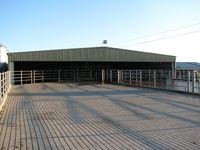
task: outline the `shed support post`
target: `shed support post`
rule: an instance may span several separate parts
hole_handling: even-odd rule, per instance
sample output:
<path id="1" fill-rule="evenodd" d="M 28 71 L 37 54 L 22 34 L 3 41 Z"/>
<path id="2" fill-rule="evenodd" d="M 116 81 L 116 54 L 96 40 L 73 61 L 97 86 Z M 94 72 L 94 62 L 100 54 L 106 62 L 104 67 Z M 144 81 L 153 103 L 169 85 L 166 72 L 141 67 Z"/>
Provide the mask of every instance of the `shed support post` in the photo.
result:
<path id="1" fill-rule="evenodd" d="M 78 81 L 79 76 L 78 73 L 78 68 L 77 71 L 77 77 L 76 75 L 77 79 L 77 83 Z"/>
<path id="2" fill-rule="evenodd" d="M 73 70 L 74 82 L 76 81 L 75 72 L 75 70 Z"/>
<path id="3" fill-rule="evenodd" d="M 154 70 L 154 75 L 153 73 L 154 77 L 153 75 L 154 83 L 154 87 L 156 87 L 156 70 Z"/>
<path id="4" fill-rule="evenodd" d="M 140 86 L 142 86 L 142 70 L 140 70 Z"/>
<path id="5" fill-rule="evenodd" d="M 129 83 L 131 86 L 132 82 L 132 74 L 130 73 L 132 73 L 130 69 L 129 76 L 130 81 L 129 79 L 130 82 Z"/>
<path id="6" fill-rule="evenodd" d="M 104 84 L 105 80 L 105 69 L 102 69 L 102 84 Z"/>
<path id="7" fill-rule="evenodd" d="M 106 73 L 105 71 L 106 75 L 106 76 L 105 80 L 108 81 L 109 79 L 109 69 L 106 69 Z"/>
<path id="8" fill-rule="evenodd" d="M 110 82 L 112 82 L 112 70 L 110 70 Z"/>

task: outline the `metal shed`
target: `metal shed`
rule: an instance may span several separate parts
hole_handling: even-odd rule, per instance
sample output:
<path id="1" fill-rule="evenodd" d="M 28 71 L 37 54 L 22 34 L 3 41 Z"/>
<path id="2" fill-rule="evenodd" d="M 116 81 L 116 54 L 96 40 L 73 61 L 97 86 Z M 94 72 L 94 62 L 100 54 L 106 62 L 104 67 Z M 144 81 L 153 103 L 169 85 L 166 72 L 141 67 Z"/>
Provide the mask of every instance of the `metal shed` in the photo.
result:
<path id="1" fill-rule="evenodd" d="M 78 81 L 82 80 L 95 81 L 102 80 L 102 68 L 106 75 L 105 80 L 109 80 L 109 70 L 118 69 L 154 69 L 158 70 L 161 69 L 166 70 L 170 70 L 170 71 L 174 70 L 176 57 L 174 56 L 151 53 L 142 52 L 116 48 L 106 47 L 92 47 L 88 48 L 80 48 L 68 49 L 48 50 L 36 51 L 18 52 L 8 53 L 9 65 L 10 71 L 50 71 L 48 70 L 55 71 L 60 71 L 61 77 L 63 72 L 67 77 L 69 73 L 73 76 L 73 80 L 77 80 Z"/>

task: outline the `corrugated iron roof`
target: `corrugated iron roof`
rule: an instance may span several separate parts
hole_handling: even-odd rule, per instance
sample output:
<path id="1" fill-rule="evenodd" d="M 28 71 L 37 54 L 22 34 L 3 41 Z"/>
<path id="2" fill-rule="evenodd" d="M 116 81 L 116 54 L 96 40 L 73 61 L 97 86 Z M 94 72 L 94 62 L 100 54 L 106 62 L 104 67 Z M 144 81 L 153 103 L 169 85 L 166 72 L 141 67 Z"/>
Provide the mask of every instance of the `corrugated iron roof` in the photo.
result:
<path id="1" fill-rule="evenodd" d="M 196 62 L 176 62 L 176 69 L 179 70 L 200 70 L 200 63 Z"/>
<path id="2" fill-rule="evenodd" d="M 37 51 L 17 52 L 9 53 L 8 56 L 9 61 L 13 62 L 16 61 L 94 61 L 121 62 L 175 62 L 176 58 L 175 56 L 167 55 L 163 55 L 159 54 L 151 53 L 122 49 L 107 47 L 92 47 L 88 48 L 81 48 L 67 49 L 49 50 Z"/>

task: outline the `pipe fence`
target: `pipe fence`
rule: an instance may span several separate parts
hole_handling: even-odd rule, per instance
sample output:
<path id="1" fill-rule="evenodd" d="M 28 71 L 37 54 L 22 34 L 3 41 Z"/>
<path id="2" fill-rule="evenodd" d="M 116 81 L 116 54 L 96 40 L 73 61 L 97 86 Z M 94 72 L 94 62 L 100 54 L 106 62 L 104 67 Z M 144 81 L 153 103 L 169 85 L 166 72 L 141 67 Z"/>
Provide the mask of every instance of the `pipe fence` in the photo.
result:
<path id="1" fill-rule="evenodd" d="M 15 85 L 24 84 L 45 83 L 44 82 L 82 82 L 97 81 L 101 79 L 98 77 L 101 73 L 102 72 L 98 71 L 95 72 L 91 70 L 24 70 L 22 71 L 12 71 L 10 72 L 11 80 L 11 84 Z"/>
<path id="2" fill-rule="evenodd" d="M 103 69 L 98 71 L 90 70 L 45 70 L 13 71 L 10 72 L 10 81 L 12 85 L 19 84 L 29 84 L 49 82 L 89 82 L 93 81 L 100 82 L 104 82 L 118 84 L 134 86 L 149 87 L 181 91 L 196 93 L 200 93 L 200 72 L 194 71 L 188 71 L 181 75 L 176 73 L 175 74 L 168 70 L 107 70 Z"/>
<path id="3" fill-rule="evenodd" d="M 148 87 L 166 89 L 172 90 L 189 92 L 196 93 L 200 93 L 200 72 L 194 71 L 188 71 L 186 75 L 188 75 L 180 77 L 172 74 L 172 71 L 160 70 L 110 70 L 110 82 L 112 83 L 126 85 L 135 86 Z"/>
<path id="4" fill-rule="evenodd" d="M 8 93 L 10 89 L 10 72 L 8 71 L 6 72 L 4 72 L 0 73 L 0 112 L 4 104 Z"/>

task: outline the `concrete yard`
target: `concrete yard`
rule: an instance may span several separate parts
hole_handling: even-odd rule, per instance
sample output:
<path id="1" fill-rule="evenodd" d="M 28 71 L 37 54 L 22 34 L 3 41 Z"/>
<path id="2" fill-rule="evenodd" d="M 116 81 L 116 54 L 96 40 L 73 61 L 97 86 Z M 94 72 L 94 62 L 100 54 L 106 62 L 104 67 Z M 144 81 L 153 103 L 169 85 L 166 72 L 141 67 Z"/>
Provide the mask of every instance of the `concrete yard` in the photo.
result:
<path id="1" fill-rule="evenodd" d="M 13 86 L 9 94 L 4 108 L 0 115 L 0 149 L 41 149 L 39 150 L 48 149 L 110 149 L 191 149 L 200 149 L 200 97 L 181 94 L 151 89 L 133 88 L 114 85 L 79 85 L 71 84 L 45 83 L 44 84 L 20 85 Z"/>

